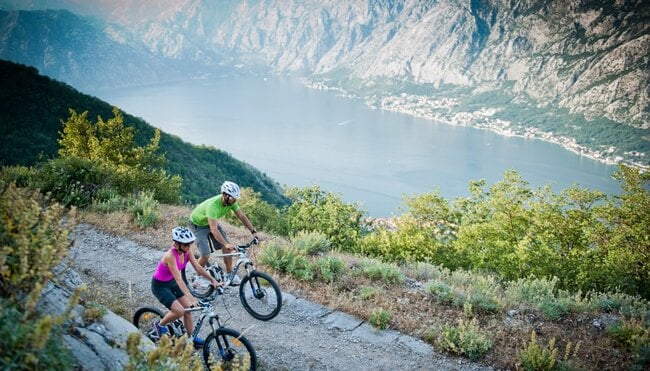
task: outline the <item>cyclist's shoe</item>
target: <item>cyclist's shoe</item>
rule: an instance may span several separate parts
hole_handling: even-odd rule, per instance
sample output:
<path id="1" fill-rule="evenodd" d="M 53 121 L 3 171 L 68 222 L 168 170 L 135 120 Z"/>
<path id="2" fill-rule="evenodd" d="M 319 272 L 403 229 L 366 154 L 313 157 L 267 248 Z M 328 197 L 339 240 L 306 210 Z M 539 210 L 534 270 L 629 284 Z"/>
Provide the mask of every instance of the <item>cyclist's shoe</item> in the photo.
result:
<path id="1" fill-rule="evenodd" d="M 230 283 L 230 286 L 237 286 L 241 283 L 241 279 L 237 276 L 235 275 L 232 279 Z"/>
<path id="2" fill-rule="evenodd" d="M 197 348 L 201 348 L 203 347 L 205 343 L 204 339 L 203 339 L 199 337 L 195 337 L 193 340 L 194 347 Z"/>
<path id="3" fill-rule="evenodd" d="M 162 326 L 160 325 L 160 321 L 156 321 L 154 324 L 154 331 L 158 338 L 161 338 L 163 334 L 164 335 L 168 333 L 168 329 L 166 326 Z"/>

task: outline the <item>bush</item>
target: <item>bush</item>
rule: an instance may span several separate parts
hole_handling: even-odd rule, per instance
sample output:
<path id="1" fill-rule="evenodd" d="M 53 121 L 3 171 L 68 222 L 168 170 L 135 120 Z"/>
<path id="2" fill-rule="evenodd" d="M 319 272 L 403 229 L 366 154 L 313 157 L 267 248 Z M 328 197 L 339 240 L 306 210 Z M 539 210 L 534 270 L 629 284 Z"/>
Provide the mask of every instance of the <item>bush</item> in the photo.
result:
<path id="1" fill-rule="evenodd" d="M 550 339 L 547 347 L 540 346 L 537 342 L 534 330 L 531 334 L 531 339 L 527 346 L 519 354 L 519 358 L 521 366 L 524 370 L 531 371 L 548 371 L 553 370 L 557 361 L 557 354 L 558 350 L 555 346 L 555 338 Z"/>
<path id="2" fill-rule="evenodd" d="M 372 260 L 364 260 L 361 265 L 361 274 L 362 274 L 375 281 L 379 281 L 387 285 L 402 284 L 406 279 L 397 266 Z"/>
<path id="3" fill-rule="evenodd" d="M 141 335 L 136 332 L 128 334 L 127 343 L 127 353 L 129 357 L 129 362 L 125 368 L 126 371 L 149 370 L 174 370 L 203 371 L 204 367 L 199 357 L 193 355 L 194 351 L 193 346 L 188 340 L 186 335 L 178 339 L 173 339 L 168 336 L 162 337 L 155 348 L 146 353 L 140 349 L 141 341 Z M 246 369 L 243 364 L 242 370 Z"/>
<path id="4" fill-rule="evenodd" d="M 373 311 L 369 319 L 369 323 L 374 327 L 378 329 L 385 329 L 389 327 L 392 316 L 390 312 L 381 309 Z"/>
<path id="5" fill-rule="evenodd" d="M 491 344 L 485 335 L 480 332 L 475 319 L 469 322 L 460 319 L 457 326 L 445 326 L 437 339 L 436 343 L 441 348 L 452 353 L 468 357 L 472 360 L 477 360 L 490 349 Z"/>
<path id="6" fill-rule="evenodd" d="M 0 214 L 2 218 L 0 224 L 0 244 L 2 251 L 0 258 L 0 293 L 2 297 L 12 299 L 23 297 L 29 298 L 25 304 L 25 308 L 33 307 L 44 285 L 53 276 L 52 269 L 66 256 L 71 242 L 68 239 L 74 220 L 75 212 L 64 214 L 65 209 L 61 205 L 56 203 L 48 205 L 45 198 L 37 192 L 18 188 L 11 184 L 0 184 L 2 188 L 0 196 Z"/>
<path id="7" fill-rule="evenodd" d="M 250 188 L 242 188 L 242 196 L 238 201 L 238 203 L 245 212 L 250 221 L 258 230 L 262 230 L 273 233 L 282 233 L 283 231 L 281 218 L 279 209 L 263 200 L 260 193 L 255 191 Z M 227 217 L 227 219 L 232 222 L 238 222 L 237 216 L 230 212 Z"/>
<path id="8" fill-rule="evenodd" d="M 315 232 L 299 231 L 293 238 L 291 242 L 294 247 L 308 255 L 316 255 L 328 252 L 331 248 L 331 245 L 326 235 L 320 232 Z"/>
<path id="9" fill-rule="evenodd" d="M 277 271 L 289 274 L 301 280 L 310 281 L 314 279 L 313 266 L 309 260 L 302 251 L 292 247 L 285 247 L 278 245 L 270 245 L 263 250 L 260 256 L 260 262 L 271 267 Z"/>
<path id="10" fill-rule="evenodd" d="M 358 209 L 356 205 L 343 203 L 339 196 L 323 191 L 317 186 L 302 188 L 289 188 L 286 193 L 292 203 L 284 210 L 283 234 L 288 235 L 295 231 L 314 231 L 323 233 L 331 242 L 334 248 L 344 250 L 353 251 L 358 242 L 361 229 L 360 221 L 364 213 Z"/>
<path id="11" fill-rule="evenodd" d="M 155 200 L 153 192 L 141 192 L 138 196 L 129 200 L 128 210 L 136 224 L 143 228 L 145 228 L 153 225 L 158 221 L 159 217 L 158 211 L 159 207 L 159 203 Z"/>
<path id="12" fill-rule="evenodd" d="M 314 269 L 317 277 L 326 282 L 330 282 L 334 281 L 336 277 L 344 272 L 345 266 L 344 262 L 340 259 L 336 257 L 329 256 L 317 259 L 314 265 Z"/>
<path id="13" fill-rule="evenodd" d="M 433 281 L 426 284 L 426 291 L 433 296 L 435 300 L 443 304 L 449 304 L 453 302 L 455 297 L 454 290 L 448 285 L 442 282 Z"/>
<path id="14" fill-rule="evenodd" d="M 359 295 L 362 300 L 369 300 L 381 294 L 382 290 L 379 288 L 371 286 L 364 286 L 359 289 Z"/>
<path id="15" fill-rule="evenodd" d="M 61 336 L 61 328 L 55 326 L 57 321 L 49 316 L 41 317 L 26 317 L 15 304 L 4 298 L 0 298 L 0 370 L 70 370 L 74 368 L 74 361 L 72 356 Z"/>
<path id="16" fill-rule="evenodd" d="M 85 207 L 90 205 L 96 192 L 110 183 L 112 176 L 106 168 L 93 161 L 76 157 L 67 157 L 50 160 L 44 163 L 36 170 L 36 179 L 33 186 L 45 193 L 49 193 L 51 197 L 66 206 L 70 206 Z"/>

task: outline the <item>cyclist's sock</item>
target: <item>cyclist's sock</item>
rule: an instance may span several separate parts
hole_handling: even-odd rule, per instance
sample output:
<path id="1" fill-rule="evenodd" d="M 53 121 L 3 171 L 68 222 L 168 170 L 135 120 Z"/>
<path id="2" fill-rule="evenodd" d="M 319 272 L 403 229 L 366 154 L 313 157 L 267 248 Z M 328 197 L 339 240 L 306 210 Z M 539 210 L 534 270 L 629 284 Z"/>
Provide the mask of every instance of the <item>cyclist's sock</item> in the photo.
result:
<path id="1" fill-rule="evenodd" d="M 194 344 L 197 345 L 203 345 L 205 343 L 204 339 L 203 339 L 199 337 L 195 337 L 193 340 Z"/>

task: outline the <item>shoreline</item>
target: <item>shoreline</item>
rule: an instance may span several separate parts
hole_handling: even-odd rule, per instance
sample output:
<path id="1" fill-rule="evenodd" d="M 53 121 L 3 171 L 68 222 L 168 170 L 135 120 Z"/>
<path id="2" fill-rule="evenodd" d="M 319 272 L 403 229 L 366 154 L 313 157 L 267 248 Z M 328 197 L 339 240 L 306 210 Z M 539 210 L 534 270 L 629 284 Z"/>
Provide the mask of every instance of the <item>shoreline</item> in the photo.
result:
<path id="1" fill-rule="evenodd" d="M 500 110 L 493 108 L 483 108 L 478 111 L 452 113 L 450 108 L 458 104 L 457 100 L 450 98 L 434 98 L 423 96 L 411 95 L 403 93 L 399 95 L 360 97 L 338 88 L 330 87 L 321 82 L 315 82 L 302 78 L 302 83 L 306 86 L 313 89 L 338 91 L 345 97 L 363 100 L 366 105 L 373 109 L 378 109 L 405 114 L 420 118 L 453 126 L 468 127 L 490 131 L 502 136 L 541 140 L 558 145 L 562 148 L 578 155 L 609 165 L 615 165 L 624 164 L 644 172 L 650 171 L 650 166 L 627 159 L 620 155 L 612 156 L 616 148 L 612 145 L 605 151 L 599 151 L 577 144 L 575 138 L 554 135 L 536 128 L 525 128 L 508 121 L 491 117 Z"/>

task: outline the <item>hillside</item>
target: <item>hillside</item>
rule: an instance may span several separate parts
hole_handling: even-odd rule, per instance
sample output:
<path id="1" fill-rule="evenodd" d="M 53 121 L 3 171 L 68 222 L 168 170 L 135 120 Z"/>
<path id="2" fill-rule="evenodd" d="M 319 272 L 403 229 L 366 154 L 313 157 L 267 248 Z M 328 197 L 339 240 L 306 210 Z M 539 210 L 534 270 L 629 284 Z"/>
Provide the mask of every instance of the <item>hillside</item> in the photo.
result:
<path id="1" fill-rule="evenodd" d="M 0 164 L 5 165 L 32 165 L 42 158 L 50 158 L 56 155 L 58 148 L 57 140 L 64 121 L 69 117 L 69 108 L 79 112 L 88 111 L 92 120 L 99 116 L 105 119 L 112 117 L 112 108 L 109 104 L 91 96 L 84 94 L 65 84 L 40 75 L 35 68 L 0 60 L 0 126 L 5 144 L 0 149 Z M 183 179 L 182 197 L 186 202 L 195 203 L 219 192 L 219 186 L 223 180 L 230 179 L 258 191 L 267 202 L 278 205 L 283 204 L 285 200 L 279 185 L 267 176 L 251 166 L 217 149 L 191 145 L 172 135 L 162 133 L 160 147 L 165 153 L 167 160 L 166 170 L 172 174 L 179 174 Z M 137 141 L 143 146 L 152 136 L 155 128 L 143 120 L 124 113 L 125 124 L 136 128 L 138 133 Z"/>

